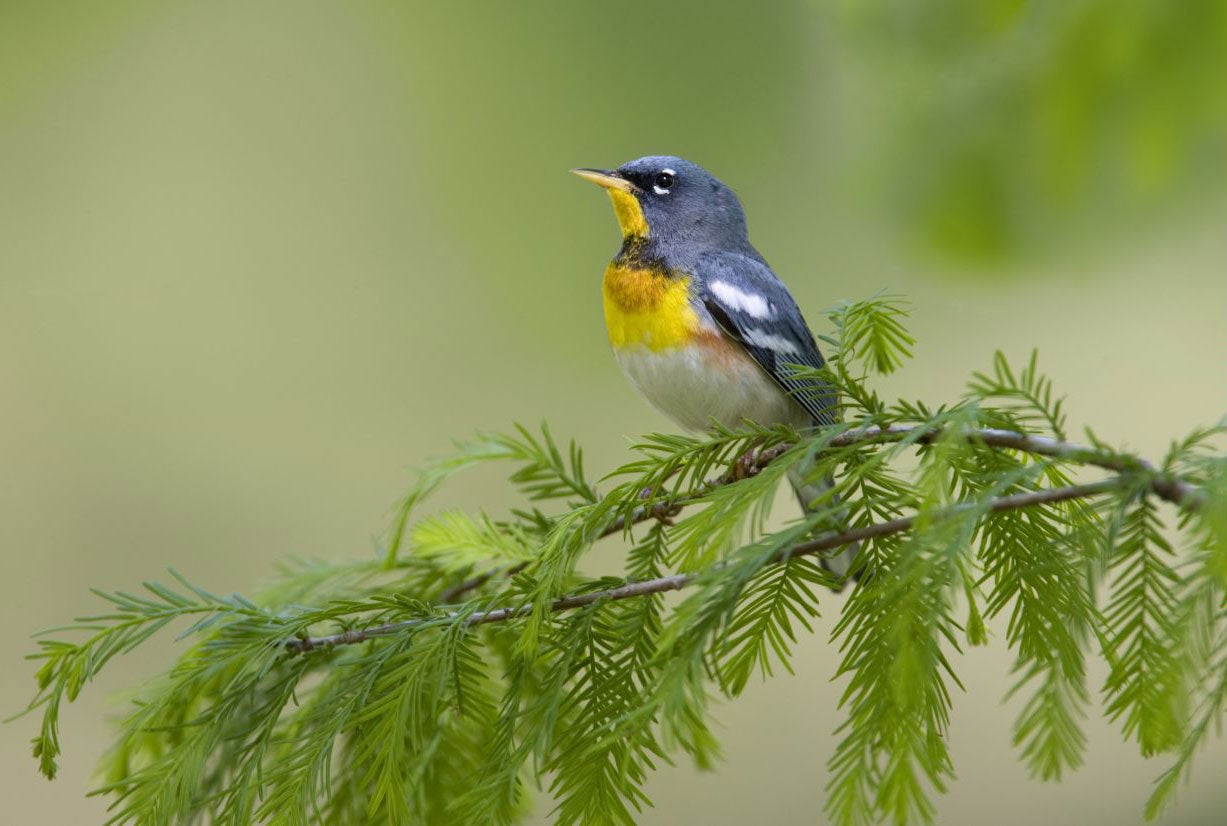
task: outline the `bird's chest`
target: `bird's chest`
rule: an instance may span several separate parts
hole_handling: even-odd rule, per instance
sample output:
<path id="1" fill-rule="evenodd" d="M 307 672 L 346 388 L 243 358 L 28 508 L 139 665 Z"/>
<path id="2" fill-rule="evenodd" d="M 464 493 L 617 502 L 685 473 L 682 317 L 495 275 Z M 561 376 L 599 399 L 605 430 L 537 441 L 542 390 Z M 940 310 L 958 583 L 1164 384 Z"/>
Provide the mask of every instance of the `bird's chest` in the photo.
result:
<path id="1" fill-rule="evenodd" d="M 655 407 L 685 429 L 704 430 L 714 421 L 733 427 L 748 419 L 766 425 L 788 422 L 802 427 L 809 418 L 795 401 L 787 397 L 744 349 L 730 340 L 691 303 L 689 278 L 671 277 L 651 270 L 631 268 L 614 263 L 607 269 L 603 284 L 604 311 L 610 341 L 620 366 L 643 396 Z"/>
<path id="2" fill-rule="evenodd" d="M 615 262 L 610 264 L 605 273 L 603 284 L 604 313 L 610 342 L 614 349 L 641 347 L 656 352 L 683 346 L 692 339 L 699 327 L 699 320 L 689 298 L 690 279 L 685 276 L 669 276 L 657 270 L 624 265 Z"/>

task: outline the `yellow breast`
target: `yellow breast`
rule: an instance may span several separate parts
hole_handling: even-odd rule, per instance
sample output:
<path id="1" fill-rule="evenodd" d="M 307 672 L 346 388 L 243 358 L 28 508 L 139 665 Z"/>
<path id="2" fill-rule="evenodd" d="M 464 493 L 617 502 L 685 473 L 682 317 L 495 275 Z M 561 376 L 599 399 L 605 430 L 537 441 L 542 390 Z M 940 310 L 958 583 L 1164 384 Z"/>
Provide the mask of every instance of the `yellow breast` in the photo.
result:
<path id="1" fill-rule="evenodd" d="M 604 312 L 610 341 L 615 349 L 640 346 L 656 351 L 679 347 L 691 341 L 699 326 L 698 318 L 691 305 L 688 292 L 689 278 L 668 277 L 659 271 L 629 267 L 611 263 L 605 273 L 603 284 Z"/>

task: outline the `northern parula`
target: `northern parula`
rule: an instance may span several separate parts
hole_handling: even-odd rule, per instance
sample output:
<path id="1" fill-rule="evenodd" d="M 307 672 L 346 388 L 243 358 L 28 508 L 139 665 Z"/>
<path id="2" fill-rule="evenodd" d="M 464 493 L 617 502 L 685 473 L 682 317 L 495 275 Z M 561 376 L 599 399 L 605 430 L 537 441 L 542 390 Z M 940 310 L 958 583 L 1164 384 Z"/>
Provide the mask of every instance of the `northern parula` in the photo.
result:
<path id="1" fill-rule="evenodd" d="M 708 428 L 713 420 L 733 428 L 746 419 L 765 426 L 784 423 L 800 429 L 836 423 L 839 414 L 831 387 L 811 377 L 798 376 L 798 368 L 820 368 L 825 364 L 813 336 L 791 294 L 748 240 L 745 214 L 735 192 L 701 167 L 675 156 L 647 156 L 610 170 L 580 168 L 571 172 L 607 190 L 623 235 L 621 248 L 605 270 L 602 301 L 609 339 L 618 362 L 633 384 L 650 403 L 683 428 L 696 431 Z M 824 486 L 804 483 L 804 469 L 790 476 L 803 507 L 822 494 Z M 822 560 L 824 567 L 841 578 L 848 572 L 857 549 L 851 548 L 838 556 Z"/>

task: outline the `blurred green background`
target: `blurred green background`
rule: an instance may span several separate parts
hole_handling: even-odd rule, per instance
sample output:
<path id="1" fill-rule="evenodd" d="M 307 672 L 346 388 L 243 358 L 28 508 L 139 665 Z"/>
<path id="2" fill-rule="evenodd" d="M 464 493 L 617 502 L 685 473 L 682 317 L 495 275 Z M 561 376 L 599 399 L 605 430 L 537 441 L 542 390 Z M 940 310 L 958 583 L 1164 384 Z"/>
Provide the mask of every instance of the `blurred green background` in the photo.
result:
<path id="1" fill-rule="evenodd" d="M 49 3 L 0 2 L 0 547 L 2 712 L 18 710 L 31 694 L 28 634 L 97 607 L 86 588 L 126 589 L 171 567 L 215 591 L 252 591 L 280 557 L 369 554 L 411 466 L 474 430 L 548 418 L 557 433 L 579 437 L 597 470 L 624 460 L 628 436 L 667 426 L 627 386 L 606 350 L 598 280 L 619 239 L 607 200 L 565 170 L 669 152 L 702 162 L 741 193 L 754 239 L 821 331 L 822 308 L 886 289 L 915 299 L 916 359 L 884 390 L 935 403 L 951 399 L 998 346 L 1019 359 L 1037 346 L 1078 424 L 1093 424 L 1101 437 L 1155 454 L 1172 438 L 1222 415 L 1226 401 L 1227 5 L 1222 0 L 1061 2 L 893 0 L 775 5 L 317 2 Z M 802 643 L 797 676 L 763 684 L 720 712 L 729 759 L 715 776 L 668 768 L 653 779 L 647 823 L 818 822 L 838 686 L 829 683 L 836 656 L 820 634 Z M 1009 658 L 998 644 L 963 658 L 951 736 L 959 780 L 939 805 L 943 824 L 1134 823 L 1162 761 L 1145 762 L 1094 719 L 1087 767 L 1060 786 L 1031 783 L 1010 750 Z M 27 825 L 101 822 L 105 802 L 83 797 L 116 692 L 140 684 L 173 651 L 170 643 L 119 663 L 66 714 L 66 764 L 59 782 L 40 781 L 27 751 L 31 719 L 0 728 L 3 821 Z M 1168 823 L 1221 823 L 1227 809 L 1222 741 L 1204 754 Z M 440 504 L 500 507 L 506 500 L 494 477 L 451 489 Z"/>

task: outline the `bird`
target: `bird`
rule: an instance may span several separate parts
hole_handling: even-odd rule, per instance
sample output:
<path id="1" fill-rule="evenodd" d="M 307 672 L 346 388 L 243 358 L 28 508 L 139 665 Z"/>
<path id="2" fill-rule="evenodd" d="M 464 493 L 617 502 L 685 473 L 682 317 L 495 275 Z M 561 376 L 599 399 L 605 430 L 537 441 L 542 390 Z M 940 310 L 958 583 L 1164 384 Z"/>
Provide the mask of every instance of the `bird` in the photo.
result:
<path id="1" fill-rule="evenodd" d="M 570 172 L 605 189 L 611 199 L 622 236 L 621 247 L 606 268 L 602 284 L 604 314 L 610 345 L 625 375 L 648 402 L 686 431 L 705 431 L 715 424 L 735 428 L 747 420 L 766 426 L 785 424 L 801 430 L 836 424 L 840 416 L 833 389 L 808 371 L 825 365 L 814 336 L 791 293 L 749 241 L 745 213 L 734 191 L 699 165 L 672 155 L 641 157 L 612 169 L 576 168 Z M 831 486 L 831 480 L 810 483 L 804 466 L 790 470 L 790 480 L 803 508 L 807 509 Z M 821 559 L 839 583 L 860 576 L 853 564 L 857 549 L 851 546 L 837 556 Z"/>

